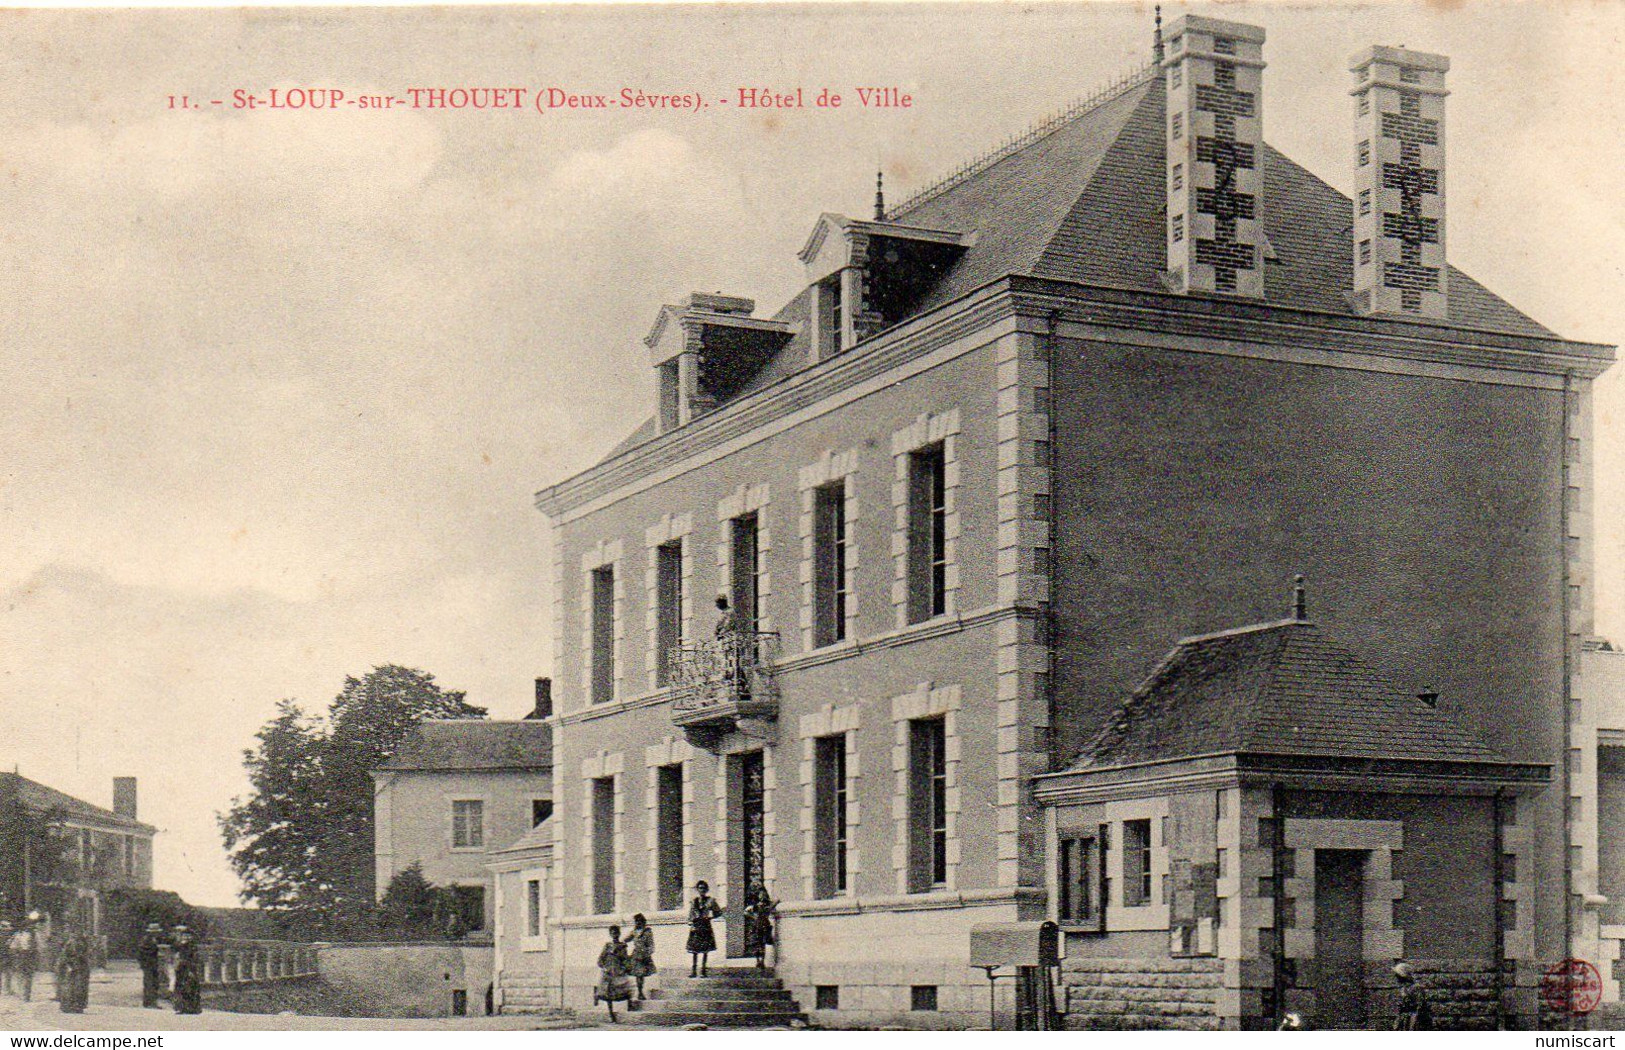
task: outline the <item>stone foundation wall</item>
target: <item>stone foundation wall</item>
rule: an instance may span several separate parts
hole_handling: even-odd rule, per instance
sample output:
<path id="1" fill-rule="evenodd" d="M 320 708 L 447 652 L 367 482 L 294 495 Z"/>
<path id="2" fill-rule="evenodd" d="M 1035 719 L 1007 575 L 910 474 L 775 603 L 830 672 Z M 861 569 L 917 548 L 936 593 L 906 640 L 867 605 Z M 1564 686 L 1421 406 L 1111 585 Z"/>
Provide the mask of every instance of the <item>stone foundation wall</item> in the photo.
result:
<path id="1" fill-rule="evenodd" d="M 1414 960 L 1410 963 L 1425 992 L 1432 1012 L 1434 1029 L 1446 1031 L 1479 1030 L 1496 1030 L 1499 1025 L 1495 986 L 1494 964 L 1488 960 Z M 1384 970 L 1380 975 L 1368 980 L 1373 1027 L 1390 1027 L 1396 1012 L 1398 992 L 1391 970 Z"/>
<path id="2" fill-rule="evenodd" d="M 1152 1029 L 1217 1030 L 1221 1028 L 1217 1005 L 1222 983 L 1222 963 L 1216 959 L 1100 959 L 1068 958 L 1062 968 L 1062 1008 L 1067 1011 L 1067 1027 L 1077 1029 Z"/>

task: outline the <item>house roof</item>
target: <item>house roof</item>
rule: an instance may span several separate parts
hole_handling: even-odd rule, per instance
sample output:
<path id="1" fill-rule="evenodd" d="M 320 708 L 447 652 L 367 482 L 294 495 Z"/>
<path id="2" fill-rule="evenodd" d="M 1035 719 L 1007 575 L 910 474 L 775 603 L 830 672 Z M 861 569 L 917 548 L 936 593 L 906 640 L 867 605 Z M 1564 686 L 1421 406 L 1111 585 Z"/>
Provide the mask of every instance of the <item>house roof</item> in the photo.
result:
<path id="1" fill-rule="evenodd" d="M 550 849 L 555 843 L 555 830 L 551 818 L 535 825 L 508 845 L 488 851 L 492 855 L 527 853 L 539 850 Z"/>
<path id="2" fill-rule="evenodd" d="M 1430 705 L 1328 638 L 1312 621 L 1290 620 L 1182 640 L 1124 703 L 1105 728 L 1086 746 L 1074 769 L 1094 769 L 1223 754 L 1245 754 L 1467 762 L 1506 761 L 1445 706 Z"/>
<path id="3" fill-rule="evenodd" d="M 498 721 L 482 719 L 425 720 L 381 767 L 379 771 L 434 771 L 438 772 L 547 769 L 552 765 L 551 727 L 540 720 Z"/>
<path id="4" fill-rule="evenodd" d="M 33 811 L 41 813 L 55 811 L 67 820 L 111 827 L 122 828 L 154 835 L 157 830 L 154 826 L 118 814 L 111 810 L 84 801 L 15 773 L 0 773 L 0 792 L 15 784 L 18 801 Z"/>

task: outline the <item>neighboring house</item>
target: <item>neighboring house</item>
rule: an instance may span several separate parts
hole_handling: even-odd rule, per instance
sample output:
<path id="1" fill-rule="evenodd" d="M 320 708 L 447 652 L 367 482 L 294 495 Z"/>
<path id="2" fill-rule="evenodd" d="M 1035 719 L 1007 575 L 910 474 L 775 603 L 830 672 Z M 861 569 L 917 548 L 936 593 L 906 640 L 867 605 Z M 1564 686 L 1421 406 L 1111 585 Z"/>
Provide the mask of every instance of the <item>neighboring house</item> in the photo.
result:
<path id="1" fill-rule="evenodd" d="M 1530 1024 L 1541 970 L 1577 951 L 1566 813 L 1571 673 L 1591 624 L 1591 383 L 1613 360 L 1612 348 L 1563 340 L 1446 263 L 1445 58 L 1394 48 L 1369 48 L 1323 87 L 1327 134 L 1346 142 L 1352 200 L 1264 143 L 1263 30 L 1189 15 L 1174 23 L 1150 66 L 904 202 L 862 219 L 823 214 L 801 252 L 807 286 L 771 318 L 742 297 L 701 293 L 661 309 L 647 340 L 658 393 L 653 418 L 600 463 L 537 494 L 552 529 L 556 715 L 553 844 L 492 862 L 550 897 L 498 931 L 534 948 L 505 954 L 504 986 L 559 989 L 566 1004 L 589 1004 L 603 926 L 643 911 L 655 925 L 662 971 L 683 969 L 685 902 L 700 878 L 725 902 L 724 955 L 748 953 L 739 907 L 755 881 L 781 901 L 781 976 L 824 1023 L 929 1015 L 985 1024 L 987 979 L 966 964 L 973 924 L 1060 919 L 1072 983 L 1090 966 L 1137 999 L 1155 999 L 1173 971 L 1205 975 L 1179 998 L 1214 1027 L 1271 1028 L 1296 1003 L 1350 1026 L 1392 1024 L 1392 963 L 1417 949 L 1499 982 L 1475 1023 Z M 1195 758 L 1185 737 L 1140 740 L 1130 756 L 1090 751 L 1155 665 L 1189 635 L 1279 619 L 1282 587 L 1298 572 L 1314 581 L 1316 630 L 1364 677 L 1309 677 L 1271 703 L 1275 727 L 1355 708 L 1459 730 L 1416 766 L 1317 785 L 1304 769 L 1364 759 L 1336 750 L 1287 755 L 1287 775 L 1115 785 L 1089 810 L 1102 768 Z M 1426 848 L 1447 794 L 1461 796 L 1474 905 L 1425 920 L 1454 864 Z M 1310 871 L 1322 849 L 1364 896 L 1324 915 L 1372 917 L 1369 934 L 1319 928 Z M 1100 915 L 1076 922 L 1061 894 L 1080 870 L 1099 870 Z M 1207 806 L 1211 849 L 1159 816 Z M 1215 739 L 1215 754 L 1252 761 L 1251 736 Z M 1095 860 L 1078 861 L 1083 821 L 1095 821 Z M 1213 700 L 1230 711 L 1256 678 Z"/>
<path id="2" fill-rule="evenodd" d="M 551 728 L 545 723 L 550 703 L 548 679 L 537 680 L 537 711 L 522 721 L 498 721 L 479 719 L 425 721 L 375 773 L 375 856 L 377 893 L 382 897 L 395 875 L 416 863 L 429 883 L 452 888 L 457 897 L 462 925 L 471 935 L 488 938 L 493 914 L 491 879 L 485 867 L 487 851 L 514 843 L 552 815 Z"/>
<path id="3" fill-rule="evenodd" d="M 137 779 L 132 777 L 114 777 L 111 809 L 92 804 L 12 772 L 0 774 L 0 916 L 12 920 L 33 910 L 48 914 L 55 930 L 68 921 L 84 922 L 95 937 L 110 933 L 106 897 L 113 890 L 153 887 L 153 839 L 158 829 L 138 819 Z M 56 855 L 56 864 L 41 858 L 39 841 L 22 830 L 26 827 L 37 829 L 46 825 L 57 841 L 49 850 Z"/>

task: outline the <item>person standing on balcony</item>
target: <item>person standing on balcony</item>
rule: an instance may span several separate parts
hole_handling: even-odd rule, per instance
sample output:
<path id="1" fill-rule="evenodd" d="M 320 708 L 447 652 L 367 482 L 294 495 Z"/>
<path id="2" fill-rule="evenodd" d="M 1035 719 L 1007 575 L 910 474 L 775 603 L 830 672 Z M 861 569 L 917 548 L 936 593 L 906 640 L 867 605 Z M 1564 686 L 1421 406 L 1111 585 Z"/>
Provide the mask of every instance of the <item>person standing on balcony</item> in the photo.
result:
<path id="1" fill-rule="evenodd" d="M 707 976 L 708 954 L 717 948 L 713 924 L 714 920 L 722 914 L 723 908 L 709 893 L 708 883 L 702 880 L 696 883 L 696 897 L 692 900 L 689 915 L 689 932 L 686 949 L 691 955 L 691 977 Z"/>

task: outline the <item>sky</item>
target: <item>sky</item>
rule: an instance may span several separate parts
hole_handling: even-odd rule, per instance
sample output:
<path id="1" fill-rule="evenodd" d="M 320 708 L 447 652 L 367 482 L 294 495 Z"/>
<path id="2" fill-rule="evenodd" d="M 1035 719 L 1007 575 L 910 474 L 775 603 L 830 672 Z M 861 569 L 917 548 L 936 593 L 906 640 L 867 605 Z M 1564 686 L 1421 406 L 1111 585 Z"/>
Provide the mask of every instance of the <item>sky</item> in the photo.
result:
<path id="1" fill-rule="evenodd" d="M 964 5 L 77 11 L 0 11 L 0 765 L 106 806 L 113 776 L 138 776 L 143 818 L 158 826 L 157 883 L 201 904 L 234 904 L 236 891 L 214 819 L 245 787 L 240 754 L 284 696 L 320 710 L 351 676 L 388 662 L 421 668 L 502 718 L 528 711 L 534 676 L 549 674 L 549 551 L 533 492 L 593 462 L 650 413 L 654 392 L 643 339 L 662 304 L 695 290 L 745 295 L 771 314 L 799 287 L 799 250 L 820 211 L 869 214 L 877 165 L 895 199 L 1150 58 L 1149 5 Z M 1625 194 L 1616 98 L 1625 3 L 1166 7 L 1265 26 L 1265 137 L 1345 192 L 1352 160 L 1346 57 L 1373 42 L 1449 54 L 1449 253 L 1453 263 L 1565 337 L 1615 344 L 1625 337 Z M 420 86 L 734 95 L 739 87 L 833 89 L 850 99 L 841 110 L 288 111 L 232 108 L 235 93 L 317 87 L 392 96 Z M 1625 639 L 1625 393 L 1612 373 L 1597 384 L 1598 630 Z M 909 109 L 865 110 L 849 104 L 856 86 L 895 86 L 914 97 Z"/>

